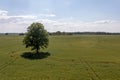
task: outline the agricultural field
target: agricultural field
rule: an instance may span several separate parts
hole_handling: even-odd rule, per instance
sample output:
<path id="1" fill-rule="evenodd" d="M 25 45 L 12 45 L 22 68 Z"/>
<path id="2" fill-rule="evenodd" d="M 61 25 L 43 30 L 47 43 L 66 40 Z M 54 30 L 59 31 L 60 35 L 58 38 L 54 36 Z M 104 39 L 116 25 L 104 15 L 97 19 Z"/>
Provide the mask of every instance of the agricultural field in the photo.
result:
<path id="1" fill-rule="evenodd" d="M 31 49 L 26 49 L 22 42 L 23 38 L 23 36 L 17 36 L 7 35 L 5 36 L 1 35 L 0 38 L 0 80 L 120 80 L 120 35 L 73 35 L 67 36 L 69 35 L 61 36 L 50 36 L 49 39 L 49 45 L 47 49 L 41 50 L 45 55 L 39 58 L 29 58 L 25 57 L 24 53 L 32 53 Z"/>

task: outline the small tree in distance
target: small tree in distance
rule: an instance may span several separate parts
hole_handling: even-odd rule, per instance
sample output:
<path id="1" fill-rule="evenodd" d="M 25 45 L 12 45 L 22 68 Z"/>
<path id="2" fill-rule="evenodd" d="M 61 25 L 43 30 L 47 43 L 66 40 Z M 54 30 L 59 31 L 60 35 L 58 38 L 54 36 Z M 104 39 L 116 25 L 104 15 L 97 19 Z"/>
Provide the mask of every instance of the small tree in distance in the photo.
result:
<path id="1" fill-rule="evenodd" d="M 43 24 L 39 23 L 33 23 L 27 28 L 27 32 L 25 37 L 24 38 L 23 42 L 26 46 L 26 48 L 31 47 L 31 50 L 35 50 L 37 54 L 38 52 L 39 54 L 39 50 L 42 48 L 45 49 L 43 48 L 47 48 L 49 41 L 48 37 L 48 33 L 44 28 Z"/>

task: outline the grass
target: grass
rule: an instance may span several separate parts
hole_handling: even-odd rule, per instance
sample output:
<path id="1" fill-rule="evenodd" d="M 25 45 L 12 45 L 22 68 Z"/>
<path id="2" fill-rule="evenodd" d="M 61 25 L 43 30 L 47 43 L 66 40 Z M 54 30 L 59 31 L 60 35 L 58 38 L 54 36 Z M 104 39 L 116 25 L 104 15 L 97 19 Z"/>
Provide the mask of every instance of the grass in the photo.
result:
<path id="1" fill-rule="evenodd" d="M 49 56 L 44 58 L 36 59 L 28 59 L 20 56 L 25 53 L 30 52 L 30 49 L 26 49 L 23 44 L 22 42 L 23 38 L 22 36 L 0 36 L 0 80 L 119 80 L 120 78 L 120 36 L 116 35 L 89 35 L 75 35 L 73 36 L 50 36 L 50 43 L 48 48 L 44 50 L 41 51 L 43 52 L 47 52 L 51 55 Z"/>

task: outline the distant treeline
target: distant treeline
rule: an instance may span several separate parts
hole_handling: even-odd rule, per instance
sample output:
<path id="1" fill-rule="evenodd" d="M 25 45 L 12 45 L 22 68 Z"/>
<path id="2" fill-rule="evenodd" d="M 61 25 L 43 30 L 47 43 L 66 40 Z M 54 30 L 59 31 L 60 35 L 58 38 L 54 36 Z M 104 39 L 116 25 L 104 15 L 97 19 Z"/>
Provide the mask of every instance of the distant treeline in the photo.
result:
<path id="1" fill-rule="evenodd" d="M 104 32 L 64 32 L 59 31 L 55 32 L 49 32 L 49 35 L 120 35 L 120 33 L 116 33 Z M 18 35 L 22 36 L 26 34 L 24 33 L 0 33 L 0 35 Z"/>
<path id="2" fill-rule="evenodd" d="M 64 32 L 56 31 L 58 32 L 48 33 L 51 35 L 120 35 L 120 33 L 116 33 L 104 32 Z"/>
<path id="3" fill-rule="evenodd" d="M 26 34 L 24 33 L 0 33 L 0 35 L 20 35 L 21 36 Z"/>

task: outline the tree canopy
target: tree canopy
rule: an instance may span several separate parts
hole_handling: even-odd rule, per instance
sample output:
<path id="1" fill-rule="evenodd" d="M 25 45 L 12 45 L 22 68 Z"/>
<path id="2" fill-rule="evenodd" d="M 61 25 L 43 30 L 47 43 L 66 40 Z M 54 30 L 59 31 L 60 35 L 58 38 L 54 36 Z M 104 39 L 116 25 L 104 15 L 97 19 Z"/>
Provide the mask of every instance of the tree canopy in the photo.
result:
<path id="1" fill-rule="evenodd" d="M 38 53 L 41 48 L 44 48 L 42 49 L 47 48 L 49 41 L 48 36 L 48 32 L 44 29 L 44 25 L 40 23 L 33 23 L 27 28 L 27 32 L 24 38 L 23 42 L 26 46 L 26 48 L 31 47 L 31 50 L 36 50 L 36 53 Z"/>

